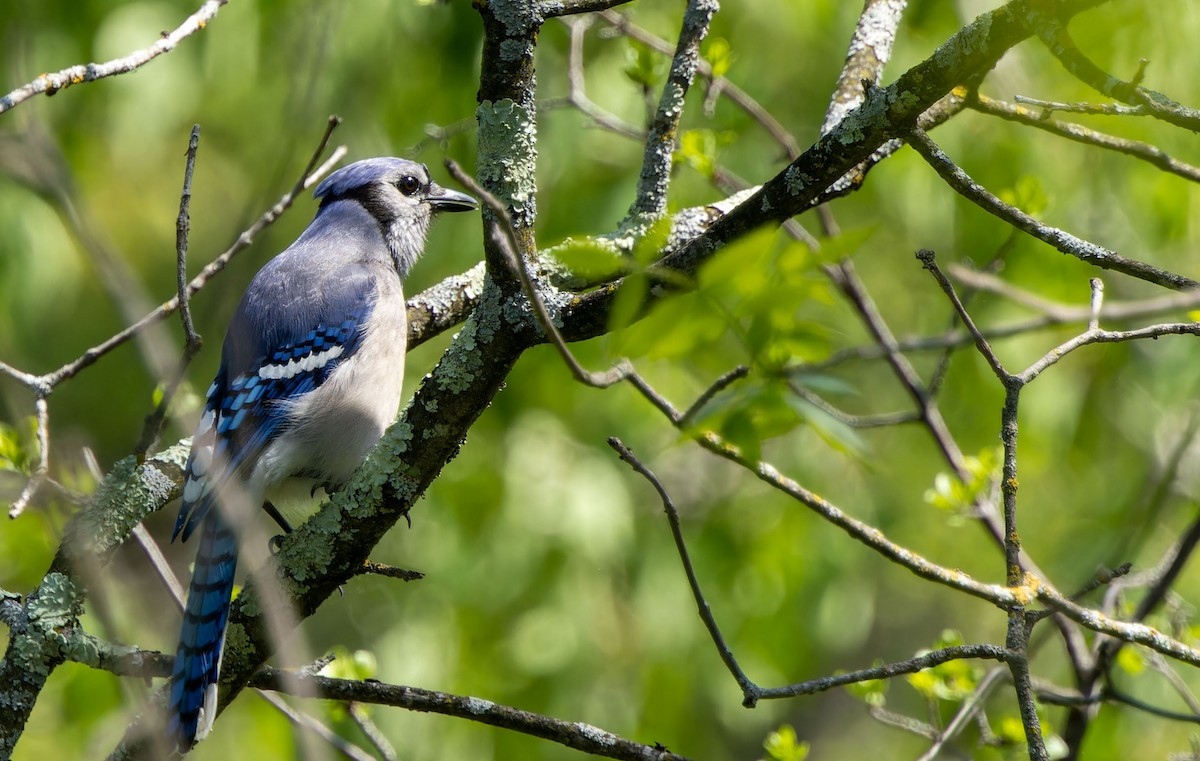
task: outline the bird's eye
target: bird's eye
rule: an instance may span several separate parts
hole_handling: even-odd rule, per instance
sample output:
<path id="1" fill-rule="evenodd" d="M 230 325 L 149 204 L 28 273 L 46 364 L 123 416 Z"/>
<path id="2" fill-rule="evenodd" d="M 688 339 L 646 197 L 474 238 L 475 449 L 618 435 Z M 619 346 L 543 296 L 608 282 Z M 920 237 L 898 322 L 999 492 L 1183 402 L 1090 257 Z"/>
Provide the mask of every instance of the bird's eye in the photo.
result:
<path id="1" fill-rule="evenodd" d="M 396 187 L 404 194 L 410 196 L 416 193 L 421 187 L 420 181 L 415 177 L 411 175 L 407 175 L 400 178 L 396 183 Z"/>

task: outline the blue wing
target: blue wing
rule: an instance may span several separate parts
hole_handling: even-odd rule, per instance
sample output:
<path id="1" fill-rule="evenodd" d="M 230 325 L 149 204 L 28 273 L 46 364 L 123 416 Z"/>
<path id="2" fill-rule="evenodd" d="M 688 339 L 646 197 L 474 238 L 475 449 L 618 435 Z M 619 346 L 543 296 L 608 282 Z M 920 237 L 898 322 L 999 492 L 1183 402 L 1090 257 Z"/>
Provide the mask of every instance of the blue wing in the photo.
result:
<path id="1" fill-rule="evenodd" d="M 314 295 L 321 312 L 302 323 L 276 314 L 289 304 L 286 300 L 266 299 L 252 287 L 247 293 L 226 339 L 221 367 L 207 394 L 205 406 L 186 468 L 183 498 L 172 537 L 181 536 L 185 542 L 211 509 L 222 489 L 231 479 L 247 477 L 265 448 L 288 427 L 288 400 L 295 400 L 323 384 L 338 365 L 352 357 L 359 347 L 365 324 L 373 311 L 375 282 L 371 277 L 343 278 L 334 292 Z M 240 334 L 235 330 L 239 322 L 246 326 Z"/>

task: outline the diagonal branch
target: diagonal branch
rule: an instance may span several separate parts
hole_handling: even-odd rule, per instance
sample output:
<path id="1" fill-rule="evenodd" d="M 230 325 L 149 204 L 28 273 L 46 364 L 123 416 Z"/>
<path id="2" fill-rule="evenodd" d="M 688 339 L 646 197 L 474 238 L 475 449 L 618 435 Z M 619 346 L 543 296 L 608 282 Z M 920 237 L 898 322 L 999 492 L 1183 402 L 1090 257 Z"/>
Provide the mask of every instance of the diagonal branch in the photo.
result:
<path id="1" fill-rule="evenodd" d="M 921 116 L 956 87 L 990 70 L 1007 50 L 1034 34 L 1028 15 L 1034 6 L 1049 8 L 1065 18 L 1101 4 L 1106 0 L 1013 0 L 999 9 L 981 15 L 942 44 L 931 56 L 902 74 L 891 86 L 870 89 L 863 103 L 846 115 L 838 125 L 786 167 L 700 233 L 665 256 L 659 265 L 690 275 L 723 246 L 764 225 L 777 224 L 812 207 L 836 181 L 890 140 L 906 136 Z M 617 288 L 604 288 L 589 294 L 563 310 L 563 335 L 572 341 L 601 335 L 608 327 L 608 316 Z"/>
<path id="2" fill-rule="evenodd" d="M 137 51 L 125 57 L 104 62 L 73 66 L 55 73 L 43 74 L 27 84 L 17 88 L 0 98 L 0 115 L 40 93 L 50 96 L 72 85 L 135 71 L 157 57 L 174 49 L 179 42 L 205 27 L 229 0 L 208 0 L 176 29 L 164 35 L 150 47 Z"/>
<path id="3" fill-rule="evenodd" d="M 923 130 L 915 128 L 909 133 L 909 143 L 954 190 L 989 213 L 1025 232 L 1049 244 L 1061 252 L 1075 257 L 1087 263 L 1176 290 L 1188 290 L 1200 287 L 1200 282 L 1121 255 L 1059 229 L 1044 224 L 1025 212 L 1004 202 L 975 181 L 951 160 Z"/>
<path id="4" fill-rule="evenodd" d="M 1038 19 L 1038 36 L 1046 47 L 1072 75 L 1100 93 L 1132 106 L 1143 108 L 1148 115 L 1169 123 L 1195 132 L 1200 130 L 1200 110 L 1183 106 L 1163 94 L 1143 87 L 1135 81 L 1124 81 L 1104 71 L 1087 57 L 1079 48 L 1070 34 L 1065 21 L 1046 14 Z"/>

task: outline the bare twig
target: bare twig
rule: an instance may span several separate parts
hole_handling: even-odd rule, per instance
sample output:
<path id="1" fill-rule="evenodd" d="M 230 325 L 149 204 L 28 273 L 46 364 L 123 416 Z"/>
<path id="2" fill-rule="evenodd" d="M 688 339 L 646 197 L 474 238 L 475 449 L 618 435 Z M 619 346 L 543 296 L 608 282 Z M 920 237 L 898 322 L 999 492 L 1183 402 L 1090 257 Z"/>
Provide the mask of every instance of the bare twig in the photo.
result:
<path id="1" fill-rule="evenodd" d="M 1138 83 L 1144 75 L 1145 63 L 1141 63 L 1134 81 L 1124 81 L 1102 70 L 1081 51 L 1071 36 L 1064 21 L 1050 14 L 1038 13 L 1038 20 L 1035 26 L 1038 36 L 1046 47 L 1070 73 L 1090 87 L 1107 96 L 1131 105 L 1144 108 L 1148 115 L 1194 132 L 1200 130 L 1200 111 L 1182 105 L 1161 93 L 1142 87 Z"/>
<path id="2" fill-rule="evenodd" d="M 1072 103 L 1044 100 L 1020 95 L 1015 95 L 1014 99 L 1017 103 L 1029 105 L 1043 109 L 1047 116 L 1054 111 L 1095 115 L 1134 116 L 1145 116 L 1150 115 L 1145 107 L 1106 103 L 1102 104 L 1083 102 Z"/>
<path id="3" fill-rule="evenodd" d="M 398 755 L 393 747 L 368 714 L 364 706 L 352 701 L 346 704 L 346 708 L 351 719 L 367 738 L 379 755 L 385 761 L 397 761 Z"/>
<path id="4" fill-rule="evenodd" d="M 962 452 L 950 431 L 935 402 L 928 392 L 912 364 L 898 349 L 896 340 L 857 275 L 852 262 L 845 260 L 834 266 L 827 267 L 826 271 L 856 309 L 870 332 L 886 353 L 886 359 L 903 387 L 912 399 L 927 429 L 945 458 L 960 479 L 968 480 L 969 476 Z"/>
<path id="5" fill-rule="evenodd" d="M 644 130 L 628 123 L 614 114 L 600 107 L 587 96 L 585 84 L 583 52 L 585 33 L 592 23 L 591 18 L 576 18 L 562 21 L 570 29 L 570 44 L 568 58 L 568 102 L 594 121 L 601 127 L 611 132 L 640 141 L 645 139 L 646 134 Z"/>
<path id="6" fill-rule="evenodd" d="M 1193 182 L 1200 182 L 1200 168 L 1174 158 L 1157 146 L 1143 142 L 1112 136 L 1080 125 L 1049 118 L 1045 110 L 1038 112 L 1020 105 L 1027 102 L 1047 110 L 1070 110 L 1065 108 L 1052 109 L 1053 106 L 1067 106 L 1071 104 L 1053 104 L 1042 101 L 1032 102 L 1028 99 L 1017 98 L 1018 104 L 1011 104 L 989 98 L 973 92 L 966 102 L 967 107 L 983 113 L 1042 130 L 1085 145 L 1121 153 L 1147 162 L 1160 169 Z M 1144 114 L 1144 110 L 1121 107 L 1125 112 L 1134 111 Z"/>
<path id="7" fill-rule="evenodd" d="M 980 679 L 972 693 L 962 704 L 952 720 L 934 738 L 931 746 L 917 761 L 933 761 L 940 753 L 945 744 L 957 736 L 968 726 L 970 721 L 980 712 L 988 695 L 1001 678 L 1008 673 L 1007 669 L 993 668 Z"/>
<path id="8" fill-rule="evenodd" d="M 752 706 L 762 694 L 762 690 L 751 681 L 742 669 L 726 643 L 709 605 L 703 594 L 682 533 L 678 512 L 668 492 L 659 480 L 618 437 L 609 437 L 608 445 L 617 452 L 620 458 L 648 481 L 658 494 L 667 517 L 677 551 L 681 560 L 700 617 L 708 630 L 722 660 L 743 691 L 745 705 Z"/>
<path id="9" fill-rule="evenodd" d="M 891 678 L 901 675 L 919 672 L 954 660 L 973 659 L 993 660 L 1006 662 L 1014 656 L 1011 652 L 1000 646 L 988 644 L 974 644 L 947 647 L 905 660 L 855 671 L 842 673 L 789 686 L 764 690 L 761 698 L 781 698 L 812 694 L 863 681 Z"/>
<path id="10" fill-rule="evenodd" d="M 733 82 L 722 76 L 715 76 L 711 66 L 707 61 L 702 58 L 697 61 L 697 70 L 700 75 L 708 79 L 712 88 L 718 88 L 722 94 L 754 119 L 775 141 L 781 145 L 790 161 L 801 154 L 801 147 L 792 134 L 765 108 Z M 666 55 L 672 55 L 674 48 L 671 43 L 634 24 L 626 17 L 614 11 L 604 11 L 600 15 L 603 19 L 623 34 Z"/>
<path id="11" fill-rule="evenodd" d="M 176 249 L 177 297 L 185 341 L 183 352 L 175 373 L 169 380 L 155 409 L 147 418 L 139 441 L 134 452 L 142 461 L 161 433 L 170 404 L 184 378 L 187 367 L 202 346 L 202 339 L 195 331 L 188 301 L 187 276 L 187 255 L 190 226 L 189 210 L 191 198 L 191 187 L 199 141 L 199 124 L 195 124 L 192 130 L 187 151 L 184 177 L 176 226 Z"/>
<path id="12" fill-rule="evenodd" d="M 313 717 L 296 710 L 290 706 L 278 695 L 268 691 L 258 690 L 259 695 L 296 727 L 309 730 L 345 757 L 357 761 L 374 761 L 374 757 L 362 749 L 345 739 Z"/>
<path id="13" fill-rule="evenodd" d="M 1061 252 L 1093 265 L 1113 270 L 1175 290 L 1195 289 L 1200 286 L 1197 281 L 1121 255 L 1061 230 L 1045 225 L 1026 213 L 1004 202 L 977 183 L 951 160 L 929 137 L 924 131 L 918 128 L 908 134 L 909 143 L 953 189 L 986 211 L 1031 235 L 1051 245 Z"/>
<path id="14" fill-rule="evenodd" d="M 45 394 L 39 394 L 35 400 L 36 424 L 35 432 L 39 450 L 37 463 L 29 480 L 10 507 L 8 514 L 10 518 L 17 518 L 24 510 L 48 478 L 49 466 L 49 415 L 47 399 Z"/>
<path id="15" fill-rule="evenodd" d="M 501 202 L 461 169 L 454 160 L 446 159 L 446 166 L 451 175 L 478 195 L 495 216 L 495 222 L 492 227 L 494 242 L 504 256 L 509 269 L 517 278 L 523 292 L 533 309 L 539 325 L 547 340 L 554 345 L 577 380 L 591 386 L 605 388 L 625 379 L 632 369 L 628 362 L 622 361 L 606 372 L 594 373 L 585 369 L 574 357 L 553 321 L 526 268 L 524 256 L 507 210 Z"/>
<path id="16" fill-rule="evenodd" d="M 229 0 L 207 0 L 201 7 L 174 30 L 161 36 L 153 45 L 124 57 L 105 62 L 73 66 L 54 73 L 44 74 L 0 98 L 0 113 L 7 111 L 24 101 L 40 93 L 52 95 L 72 85 L 135 71 L 155 58 L 174 49 L 179 42 L 205 27 Z"/>
<path id="17" fill-rule="evenodd" d="M 139 523 L 134 528 L 132 532 L 133 536 L 151 564 L 156 574 L 167 590 L 178 611 L 183 612 L 185 592 L 158 545 L 143 524 Z"/>
<path id="18" fill-rule="evenodd" d="M 1002 383 L 1010 376 L 986 339 L 967 312 L 955 289 L 936 263 L 936 256 L 934 252 L 923 248 L 916 255 L 923 265 L 933 276 L 935 280 L 947 296 L 975 343 L 978 350 L 982 354 L 997 377 Z"/>
<path id="19" fill-rule="evenodd" d="M 185 350 L 190 356 L 200 349 L 202 341 L 194 328 L 188 302 L 187 271 L 186 265 L 190 224 L 189 208 L 192 194 L 191 187 L 199 141 L 199 123 L 193 127 L 188 146 L 184 178 L 176 227 L 177 261 L 177 293 L 180 315 L 186 342 Z"/>

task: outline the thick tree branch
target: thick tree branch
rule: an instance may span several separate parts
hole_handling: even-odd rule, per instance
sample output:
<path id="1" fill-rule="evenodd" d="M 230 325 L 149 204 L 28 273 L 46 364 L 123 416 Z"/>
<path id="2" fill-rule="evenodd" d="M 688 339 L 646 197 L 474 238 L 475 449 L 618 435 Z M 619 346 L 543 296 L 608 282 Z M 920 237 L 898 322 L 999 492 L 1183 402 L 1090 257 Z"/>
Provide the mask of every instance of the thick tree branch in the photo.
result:
<path id="1" fill-rule="evenodd" d="M 838 125 L 783 170 L 699 235 L 664 256 L 660 265 L 685 274 L 693 274 L 704 261 L 730 242 L 766 224 L 777 224 L 814 206 L 828 187 L 890 140 L 907 135 L 922 114 L 959 85 L 987 72 L 1008 49 L 1035 34 L 1029 23 L 1032 6 L 1048 7 L 1065 19 L 1100 4 L 1105 0 L 1014 0 L 999 9 L 983 14 L 942 44 L 929 58 L 909 70 L 887 88 L 872 88 L 862 104 L 845 116 Z M 563 311 L 563 334 L 571 341 L 597 336 L 608 329 L 608 317 L 617 287 L 594 291 Z"/>
<path id="2" fill-rule="evenodd" d="M 276 669 L 263 667 L 249 682 L 253 687 L 327 699 L 392 706 L 409 710 L 452 716 L 506 729 L 541 738 L 597 756 L 632 761 L 687 761 L 685 757 L 672 753 L 659 745 L 643 745 L 582 722 L 569 722 L 476 698 L 372 681 L 359 681 L 317 676 L 296 677 Z"/>
<path id="3" fill-rule="evenodd" d="M 178 496 L 182 479 L 182 468 L 191 444 L 185 441 L 140 464 L 131 456 L 116 465 L 101 484 L 88 507 L 75 515 L 67 525 L 58 553 L 38 588 L 27 596 L 17 610 L 11 597 L 5 599 L 10 630 L 8 647 L 0 666 L 0 721 L 0 759 L 11 756 L 45 681 L 54 669 L 65 660 L 98 661 L 102 651 L 79 630 L 78 619 L 87 592 L 85 580 L 79 576 L 79 569 L 103 566 L 143 518 Z"/>

